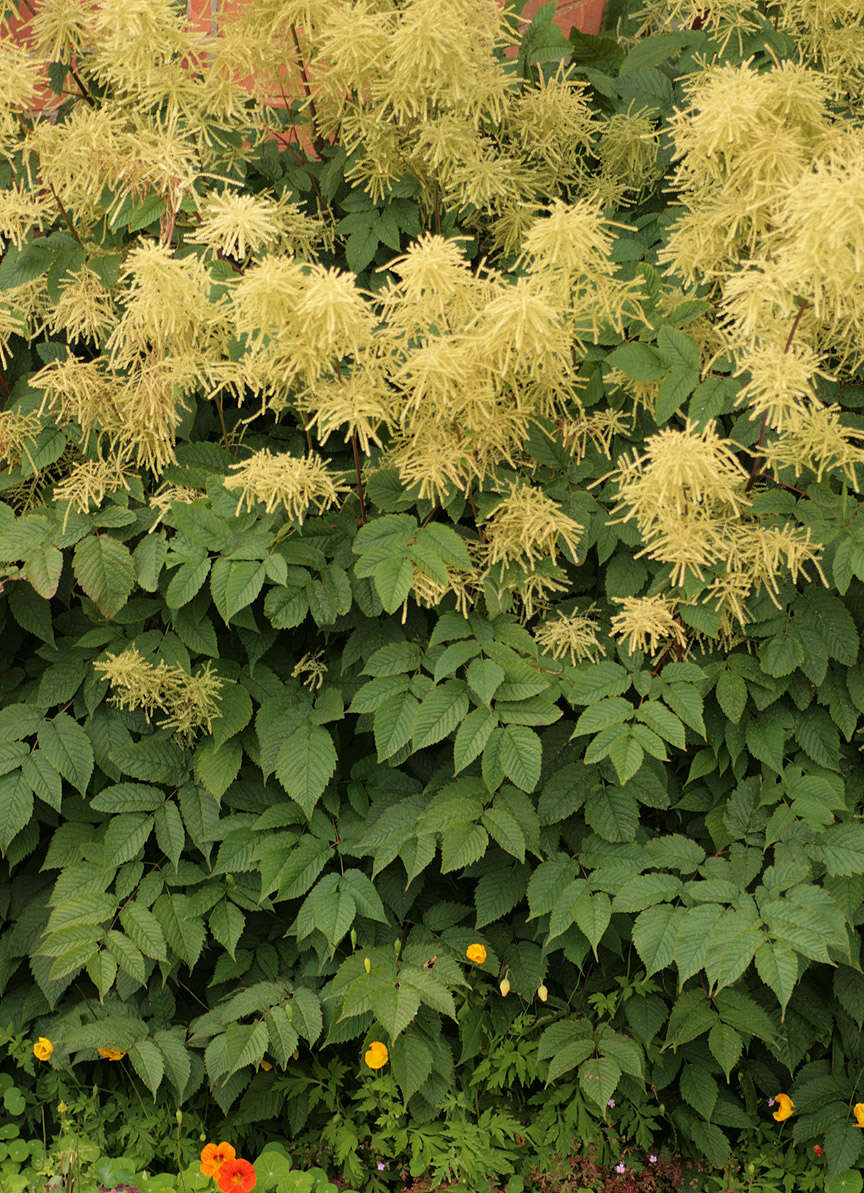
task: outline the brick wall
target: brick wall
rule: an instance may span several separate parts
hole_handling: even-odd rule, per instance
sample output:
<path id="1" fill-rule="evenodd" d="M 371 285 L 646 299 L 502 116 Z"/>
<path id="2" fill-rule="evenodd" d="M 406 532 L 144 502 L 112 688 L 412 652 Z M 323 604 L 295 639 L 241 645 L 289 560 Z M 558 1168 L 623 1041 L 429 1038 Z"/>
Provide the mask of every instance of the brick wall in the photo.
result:
<path id="1" fill-rule="evenodd" d="M 607 0 L 558 0 L 555 20 L 566 36 L 574 26 L 583 32 L 594 34 L 599 32 Z M 187 0 L 187 10 L 192 27 L 203 32 L 215 32 L 218 27 L 219 12 L 242 5 L 243 0 Z M 27 0 L 26 4 L 21 4 L 21 15 L 11 20 L 8 26 L 12 36 L 26 44 L 29 20 L 28 7 L 38 10 L 40 0 Z M 530 20 L 545 0 L 528 0 L 524 10 L 524 17 Z M 46 80 L 41 107 L 51 107 L 56 105 L 58 99 L 49 91 Z"/>
<path id="2" fill-rule="evenodd" d="M 607 0 L 558 0 L 555 20 L 566 36 L 574 26 L 584 33 L 595 34 L 599 33 Z M 523 13 L 528 18 L 532 17 L 545 0 L 529 0 Z"/>

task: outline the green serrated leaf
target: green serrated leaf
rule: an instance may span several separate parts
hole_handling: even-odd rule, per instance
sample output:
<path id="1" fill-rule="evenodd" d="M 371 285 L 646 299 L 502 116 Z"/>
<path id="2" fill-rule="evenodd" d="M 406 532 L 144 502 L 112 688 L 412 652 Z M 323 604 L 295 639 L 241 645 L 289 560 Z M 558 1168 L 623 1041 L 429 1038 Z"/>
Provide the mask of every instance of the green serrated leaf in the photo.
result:
<path id="1" fill-rule="evenodd" d="M 104 617 L 112 619 L 126 604 L 135 582 L 135 567 L 129 550 L 121 543 L 107 535 L 92 535 L 81 540 L 76 547 L 73 558 L 73 571 L 78 582 L 86 593 L 94 602 Z"/>
<path id="2" fill-rule="evenodd" d="M 324 727 L 307 724 L 303 724 L 292 733 L 278 752 L 276 763 L 276 776 L 288 794 L 303 810 L 309 818 L 315 806 L 335 771 L 337 758 L 331 735 Z"/>

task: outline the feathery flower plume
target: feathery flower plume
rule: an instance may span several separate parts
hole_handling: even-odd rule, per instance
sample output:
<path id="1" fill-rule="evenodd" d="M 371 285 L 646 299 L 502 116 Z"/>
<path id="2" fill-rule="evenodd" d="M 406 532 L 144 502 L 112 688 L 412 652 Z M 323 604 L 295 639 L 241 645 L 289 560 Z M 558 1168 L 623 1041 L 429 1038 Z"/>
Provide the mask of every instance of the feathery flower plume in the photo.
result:
<path id="1" fill-rule="evenodd" d="M 112 687 L 111 703 L 122 709 L 142 709 L 148 718 L 158 711 L 168 714 L 159 724 L 175 730 L 178 737 L 187 741 L 202 729 L 210 731 L 213 718 L 220 715 L 219 695 L 222 684 L 221 678 L 213 673 L 209 662 L 195 674 L 188 674 L 182 667 L 168 665 L 162 660 L 156 665 L 147 662 L 137 648 L 131 647 L 118 654 L 107 652 L 105 660 L 94 662 L 93 667 Z"/>
<path id="2" fill-rule="evenodd" d="M 542 650 L 557 659 L 569 656 L 571 664 L 587 659 L 593 661 L 605 653 L 605 648 L 598 638 L 598 625 L 595 619 L 596 607 L 592 605 L 584 614 L 574 613 L 569 615 L 561 614 L 554 618 L 547 619 L 539 626 L 532 630 L 533 637 Z"/>
<path id="3" fill-rule="evenodd" d="M 555 564 L 560 538 L 572 554 L 576 554 L 583 527 L 563 512 L 558 504 L 546 496 L 541 489 L 522 484 L 511 482 L 509 494 L 498 503 L 483 522 L 488 545 L 488 557 L 491 564 L 500 562 L 507 565 L 515 561 L 526 561 L 531 567 L 537 559 L 547 557 Z"/>
<path id="4" fill-rule="evenodd" d="M 610 624 L 610 630 L 613 635 L 627 640 L 628 651 L 632 654 L 636 649 L 652 655 L 670 640 L 682 648 L 686 646 L 687 639 L 684 627 L 677 617 L 677 603 L 661 595 L 638 597 L 614 598 L 615 602 L 622 606 L 622 611 L 613 617 Z"/>
<path id="5" fill-rule="evenodd" d="M 228 491 L 239 491 L 236 513 L 244 507 L 251 511 L 257 501 L 264 503 L 266 512 L 271 513 L 280 505 L 301 525 L 310 506 L 314 505 L 319 511 L 329 508 L 338 502 L 341 494 L 351 491 L 349 486 L 333 479 L 321 457 L 314 453 L 301 458 L 287 453 L 271 453 L 269 449 L 262 449 L 243 462 L 231 465 L 232 475 L 223 482 Z"/>

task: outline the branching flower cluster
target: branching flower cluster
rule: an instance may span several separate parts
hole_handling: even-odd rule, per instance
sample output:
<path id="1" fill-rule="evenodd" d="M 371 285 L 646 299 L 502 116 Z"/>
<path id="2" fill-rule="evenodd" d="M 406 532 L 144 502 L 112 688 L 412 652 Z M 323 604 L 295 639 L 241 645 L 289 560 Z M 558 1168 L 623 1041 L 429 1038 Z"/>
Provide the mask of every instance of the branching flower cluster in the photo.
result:
<path id="1" fill-rule="evenodd" d="M 163 660 L 156 664 L 149 663 L 136 648 L 130 647 L 118 654 L 107 652 L 105 660 L 94 663 L 94 668 L 112 687 L 111 702 L 119 708 L 143 710 L 148 719 L 157 711 L 167 715 L 158 723 L 163 727 L 173 729 L 178 737 L 187 741 L 203 730 L 210 731 L 213 719 L 220 715 L 219 695 L 223 680 L 213 672 L 209 662 L 193 676 L 179 666 L 169 665 Z"/>

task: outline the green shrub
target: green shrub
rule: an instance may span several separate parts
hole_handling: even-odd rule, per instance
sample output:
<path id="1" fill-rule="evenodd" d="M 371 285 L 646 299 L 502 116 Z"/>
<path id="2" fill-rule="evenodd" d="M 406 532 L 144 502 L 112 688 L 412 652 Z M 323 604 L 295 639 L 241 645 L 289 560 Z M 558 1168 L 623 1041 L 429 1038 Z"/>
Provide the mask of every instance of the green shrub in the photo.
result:
<path id="1" fill-rule="evenodd" d="M 550 1158 L 575 1146 L 683 1146 L 719 1168 L 760 1123 L 824 1151 L 829 1179 L 858 1162 L 863 988 L 858 930 L 864 906 L 864 827 L 860 822 L 864 539 L 858 520 L 864 378 L 864 138 L 861 131 L 861 17 L 857 4 L 651 1 L 599 38 L 560 34 L 548 3 L 522 34 L 493 0 L 246 0 L 212 38 L 194 33 L 171 0 L 103 0 L 96 11 L 47 1 L 25 27 L 28 48 L 0 43 L 2 383 L 9 396 L 0 417 L 0 615 L 4 646 L 0 716 L 0 1021 L 29 1127 L 80 1079 L 120 1090 L 137 1077 L 161 1107 L 219 1108 L 233 1128 L 262 1143 L 277 1120 L 323 1144 L 350 1181 L 375 1187 L 369 1129 L 418 1176 L 483 1182 L 513 1173 L 516 1136 Z M 55 96 L 56 119 L 32 114 L 42 67 Z M 782 1090 L 795 1102 L 789 1126 L 774 1125 L 766 1102 Z M 137 1143 L 146 1162 L 160 1147 L 155 1134 Z"/>

